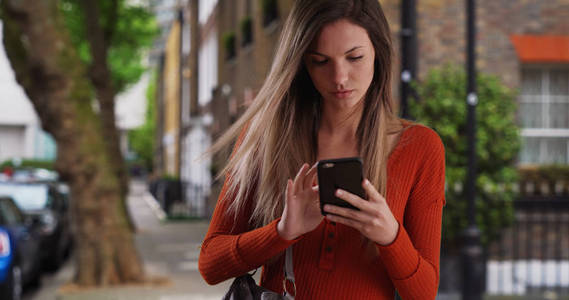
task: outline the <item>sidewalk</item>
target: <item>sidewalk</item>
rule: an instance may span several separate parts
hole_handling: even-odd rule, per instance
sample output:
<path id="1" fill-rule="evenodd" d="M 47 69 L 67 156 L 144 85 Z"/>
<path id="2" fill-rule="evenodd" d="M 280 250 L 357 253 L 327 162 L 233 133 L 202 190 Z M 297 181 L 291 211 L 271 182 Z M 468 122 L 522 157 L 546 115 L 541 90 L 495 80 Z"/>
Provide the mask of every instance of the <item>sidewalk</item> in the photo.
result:
<path id="1" fill-rule="evenodd" d="M 199 253 L 199 246 L 207 230 L 208 222 L 204 221 L 161 221 L 163 214 L 148 192 L 144 183 L 135 181 L 131 183 L 130 193 L 128 201 L 130 211 L 137 226 L 138 232 L 135 237 L 136 244 L 144 263 L 147 275 L 152 276 L 168 277 L 169 284 L 152 286 L 148 285 L 101 288 L 76 292 L 63 292 L 54 290 L 59 286 L 70 281 L 73 275 L 73 262 L 68 261 L 62 269 L 47 280 L 46 285 L 54 287 L 29 296 L 24 299 L 43 300 L 179 300 L 185 299 L 198 300 L 221 299 L 231 283 L 231 279 L 215 286 L 207 285 L 199 273 L 197 265 Z M 485 295 L 484 300 L 508 300 L 537 299 L 530 296 L 489 296 Z M 438 295 L 437 300 L 460 300 L 460 294 Z M 565 297 L 546 297 L 538 299 L 546 299 L 569 300 Z"/>
<path id="2" fill-rule="evenodd" d="M 128 202 L 130 211 L 138 229 L 135 239 L 137 247 L 145 266 L 146 274 L 152 277 L 167 277 L 170 283 L 154 286 L 131 286 L 103 288 L 77 292 L 64 292 L 58 291 L 56 299 L 63 300 L 100 300 L 127 300 L 131 299 L 142 300 L 221 299 L 229 287 L 231 280 L 214 286 L 207 285 L 199 273 L 198 268 L 199 247 L 207 230 L 208 222 L 204 221 L 160 221 L 161 213 L 154 204 L 152 197 L 148 192 L 143 182 L 132 181 Z"/>

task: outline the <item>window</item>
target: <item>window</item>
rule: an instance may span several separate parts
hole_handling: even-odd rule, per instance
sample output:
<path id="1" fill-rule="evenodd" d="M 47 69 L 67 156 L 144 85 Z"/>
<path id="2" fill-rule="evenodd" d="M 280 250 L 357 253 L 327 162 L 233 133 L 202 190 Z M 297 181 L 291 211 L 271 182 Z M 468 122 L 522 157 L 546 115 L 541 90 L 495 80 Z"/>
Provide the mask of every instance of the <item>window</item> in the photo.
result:
<path id="1" fill-rule="evenodd" d="M 22 224 L 24 222 L 23 217 L 19 210 L 11 200 L 6 198 L 0 198 L 0 225 L 6 225 L 10 226 Z"/>
<path id="2" fill-rule="evenodd" d="M 205 24 L 212 13 L 218 1 L 216 0 L 199 0 L 199 10 L 198 15 L 199 13 L 198 19 L 200 24 Z"/>
<path id="3" fill-rule="evenodd" d="M 206 37 L 199 50 L 199 60 L 198 69 L 199 73 L 198 80 L 198 101 L 200 105 L 206 105 L 212 98 L 212 90 L 218 85 L 218 48 L 217 31 L 213 31 L 210 35 Z"/>
<path id="4" fill-rule="evenodd" d="M 277 0 L 261 0 L 262 9 L 263 13 L 263 25 L 266 26 L 270 25 L 271 23 L 277 19 L 279 14 L 278 11 L 278 4 Z"/>
<path id="5" fill-rule="evenodd" d="M 249 16 L 245 16 L 240 22 L 241 46 L 246 46 L 252 43 L 253 41 L 253 21 L 251 17 Z"/>
<path id="6" fill-rule="evenodd" d="M 569 66 L 547 66 L 543 67 L 529 66 L 522 69 L 521 84 L 521 91 L 519 101 L 520 122 L 523 140 L 520 160 L 520 164 L 569 164 Z"/>
<path id="7" fill-rule="evenodd" d="M 48 197 L 48 187 L 42 184 L 16 184 L 6 183 L 4 184 L 0 184 L 0 194 L 12 197 L 19 208 L 25 211 L 43 209 L 46 207 L 49 200 Z"/>

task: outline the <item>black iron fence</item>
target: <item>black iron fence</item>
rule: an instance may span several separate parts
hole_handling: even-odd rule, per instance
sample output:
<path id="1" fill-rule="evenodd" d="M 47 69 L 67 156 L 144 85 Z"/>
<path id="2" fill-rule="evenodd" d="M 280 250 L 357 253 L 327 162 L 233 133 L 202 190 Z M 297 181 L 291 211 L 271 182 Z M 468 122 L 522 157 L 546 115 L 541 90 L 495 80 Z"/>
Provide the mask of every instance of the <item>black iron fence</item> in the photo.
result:
<path id="1" fill-rule="evenodd" d="M 535 299 L 550 299 L 569 298 L 569 183 L 561 182 L 536 184 L 531 182 L 525 182 L 510 188 L 519 191 L 520 197 L 511 203 L 502 203 L 498 205 L 512 205 L 512 210 L 498 210 L 508 215 L 503 216 L 504 226 L 496 239 L 485 247 L 486 268 L 485 275 L 485 289 L 487 295 L 519 295 L 528 296 L 535 295 Z M 167 214 L 173 216 L 203 217 L 207 209 L 206 200 L 210 193 L 204 187 L 174 180 L 162 180 L 151 182 L 150 190 Z M 441 285 L 439 289 L 441 293 L 455 293 L 460 286 L 460 272 L 460 262 L 455 258 L 441 257 Z M 491 209 L 485 212 L 492 213 Z"/>
<path id="2" fill-rule="evenodd" d="M 168 218 L 183 218 L 190 217 L 203 218 L 208 216 L 208 212 L 207 201 L 211 192 L 202 184 L 194 184 L 176 179 L 168 178 L 155 179 L 149 183 L 149 190 L 165 213 Z"/>
<path id="3" fill-rule="evenodd" d="M 569 193 L 566 182 L 546 182 L 537 184 L 533 182 L 524 182 L 515 187 L 520 191 L 520 196 L 513 204 L 513 219 L 511 224 L 503 229 L 498 238 L 486 248 L 486 294 L 491 295 L 533 295 L 537 298 L 555 298 L 569 296 Z"/>

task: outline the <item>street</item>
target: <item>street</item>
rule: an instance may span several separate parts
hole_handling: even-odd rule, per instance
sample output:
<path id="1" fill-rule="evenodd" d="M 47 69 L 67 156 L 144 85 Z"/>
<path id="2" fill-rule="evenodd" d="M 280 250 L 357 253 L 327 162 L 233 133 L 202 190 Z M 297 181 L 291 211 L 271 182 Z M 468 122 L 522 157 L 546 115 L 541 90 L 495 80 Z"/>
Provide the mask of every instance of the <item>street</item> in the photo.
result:
<path id="1" fill-rule="evenodd" d="M 161 282 L 151 285 L 137 285 L 84 290 L 64 289 L 59 288 L 70 281 L 73 275 L 73 258 L 67 261 L 61 269 L 52 274 L 44 274 L 40 287 L 25 292 L 23 300 L 72 300 L 107 299 L 111 300 L 126 299 L 170 300 L 179 299 L 220 299 L 231 284 L 230 280 L 215 286 L 207 285 L 199 273 L 198 268 L 199 246 L 207 230 L 208 221 L 160 221 L 158 217 L 162 213 L 154 208 L 152 196 L 147 192 L 144 182 L 140 181 L 132 181 L 129 196 L 129 208 L 138 229 L 136 236 L 136 244 L 145 265 L 146 274 L 151 278 L 157 278 Z"/>

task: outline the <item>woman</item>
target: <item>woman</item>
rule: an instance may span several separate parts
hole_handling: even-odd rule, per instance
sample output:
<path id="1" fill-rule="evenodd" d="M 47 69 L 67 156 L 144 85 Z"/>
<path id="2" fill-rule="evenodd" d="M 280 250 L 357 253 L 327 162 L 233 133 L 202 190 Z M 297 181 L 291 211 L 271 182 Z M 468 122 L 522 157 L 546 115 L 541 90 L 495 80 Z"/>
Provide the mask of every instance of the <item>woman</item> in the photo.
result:
<path id="1" fill-rule="evenodd" d="M 392 52 L 389 26 L 377 0 L 297 0 L 285 24 L 272 68 L 254 103 L 214 147 L 215 151 L 228 144 L 241 132 L 233 154 L 224 172 L 228 175 L 207 234 L 202 245 L 199 261 L 200 272 L 208 283 L 213 284 L 235 277 L 262 266 L 261 286 L 282 293 L 284 250 L 292 246 L 297 299 L 393 299 L 395 288 L 404 299 L 435 299 L 438 283 L 441 222 L 444 202 L 444 148 L 438 135 L 429 128 L 398 119 L 392 110 L 391 85 Z M 362 184 L 369 200 L 365 200 L 340 189 L 336 195 L 357 207 L 360 211 L 330 206 L 324 208 L 329 213 L 325 219 L 320 212 L 314 165 L 318 160 L 354 156 L 363 158 L 365 180 Z"/>

